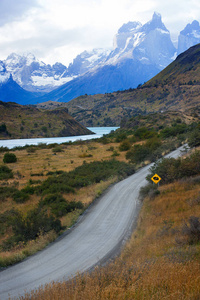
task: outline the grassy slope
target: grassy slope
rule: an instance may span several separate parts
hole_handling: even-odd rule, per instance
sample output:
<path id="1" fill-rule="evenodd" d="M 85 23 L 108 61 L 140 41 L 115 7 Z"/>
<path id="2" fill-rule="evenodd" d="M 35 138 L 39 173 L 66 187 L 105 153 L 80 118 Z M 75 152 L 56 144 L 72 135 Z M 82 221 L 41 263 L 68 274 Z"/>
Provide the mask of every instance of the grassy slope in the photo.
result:
<path id="1" fill-rule="evenodd" d="M 72 118 L 68 113 L 66 109 L 43 110 L 28 106 L 23 106 L 13 103 L 8 103 L 0 102 L 0 119 L 1 117 L 0 126 L 5 122 L 8 133 L 0 132 L 0 139 L 17 138 L 25 138 L 48 137 L 68 136 L 75 135 L 90 134 L 90 131 L 85 128 Z"/>
<path id="2" fill-rule="evenodd" d="M 92 299 L 160 299 L 199 299 L 200 295 L 200 244 L 190 244 L 187 236 L 183 234 L 183 226 L 190 216 L 200 216 L 200 210 L 199 200 L 200 190 L 200 179 L 187 179 L 187 180 L 166 185 L 159 188 L 161 194 L 153 198 L 146 198 L 139 217 L 137 230 L 133 234 L 131 239 L 127 244 L 119 257 L 115 261 L 103 268 L 97 268 L 91 273 L 76 277 L 76 279 L 66 283 L 53 283 L 32 293 L 32 295 L 26 295 L 23 299 Z"/>

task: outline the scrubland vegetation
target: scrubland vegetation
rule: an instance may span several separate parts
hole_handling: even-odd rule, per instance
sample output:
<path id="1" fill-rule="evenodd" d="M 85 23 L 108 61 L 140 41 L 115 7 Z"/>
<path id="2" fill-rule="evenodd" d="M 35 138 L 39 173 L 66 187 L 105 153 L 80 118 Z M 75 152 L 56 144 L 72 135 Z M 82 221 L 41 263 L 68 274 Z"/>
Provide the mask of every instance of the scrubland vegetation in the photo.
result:
<path id="1" fill-rule="evenodd" d="M 166 183 L 166 181 L 157 188 L 151 184 L 151 188 L 142 191 L 143 206 L 139 217 L 137 229 L 133 234 L 131 239 L 126 245 L 118 258 L 103 267 L 98 267 L 90 273 L 81 274 L 67 282 L 59 283 L 52 283 L 21 298 L 22 299 L 132 299 L 199 299 L 200 295 L 200 195 L 200 168 L 194 172 L 195 176 L 186 172 L 199 163 L 200 152 L 196 151 L 192 155 L 182 159 L 180 165 L 184 165 L 186 160 L 185 172 L 180 176 L 175 176 L 169 181 L 172 183 Z M 171 159 L 165 159 L 158 164 L 154 168 L 162 166 L 163 161 L 170 171 L 171 165 Z M 149 192 L 157 189 L 157 193 Z M 180 158 L 175 161 L 179 162 Z"/>
<path id="2" fill-rule="evenodd" d="M 55 239 L 60 234 L 75 223 L 78 217 L 96 197 L 100 196 L 109 185 L 133 173 L 139 168 L 162 157 L 162 156 L 186 142 L 191 146 L 198 147 L 200 142 L 198 122 L 185 124 L 182 120 L 177 119 L 170 124 L 164 125 L 159 129 L 147 126 L 138 127 L 127 130 L 119 130 L 94 141 L 79 141 L 71 143 L 18 147 L 11 150 L 0 147 L 0 211 L 0 266 L 4 267 L 17 262 L 43 248 Z M 90 274 L 81 275 L 66 283 L 54 283 L 30 295 L 26 295 L 25 299 L 163 299 L 186 299 L 192 297 L 197 300 L 199 295 L 199 228 L 200 224 L 199 197 L 200 153 L 194 151 L 191 156 L 181 159 L 164 159 L 154 165 L 148 178 L 157 173 L 163 178 L 159 188 L 151 184 L 141 190 L 141 199 L 145 197 L 143 207 L 139 218 L 138 227 L 131 240 L 124 249 L 120 257 L 110 264 L 103 268 L 97 268 Z M 15 162 L 7 162 L 2 160 L 9 154 L 16 157 Z M 176 278 L 177 271 L 180 275 Z"/>

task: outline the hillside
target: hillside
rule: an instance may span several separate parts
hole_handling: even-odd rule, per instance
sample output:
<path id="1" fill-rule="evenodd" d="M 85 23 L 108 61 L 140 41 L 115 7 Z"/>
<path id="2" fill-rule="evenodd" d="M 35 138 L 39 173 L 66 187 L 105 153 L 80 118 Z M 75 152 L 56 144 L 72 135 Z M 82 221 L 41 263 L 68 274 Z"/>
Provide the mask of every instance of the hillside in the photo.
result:
<path id="1" fill-rule="evenodd" d="M 92 95 L 84 95 L 72 100 L 64 105 L 69 109 L 69 113 L 78 121 L 87 126 L 107 126 L 120 125 L 122 119 L 128 119 L 139 114 L 146 114 L 159 111 L 176 110 L 183 112 L 187 111 L 195 107 L 194 113 L 198 113 L 198 109 L 200 105 L 200 43 L 178 56 L 176 60 L 156 76 L 146 83 L 136 89 L 132 89 L 111 93 Z"/>
<path id="2" fill-rule="evenodd" d="M 22 106 L 18 104 L 9 102 L 10 103 L 0 102 L 0 139 L 30 138 L 49 137 L 70 136 L 91 134 L 91 131 L 90 131 L 76 121 L 68 114 L 68 110 L 63 108 L 62 109 L 44 110 L 36 108 L 32 106 Z"/>

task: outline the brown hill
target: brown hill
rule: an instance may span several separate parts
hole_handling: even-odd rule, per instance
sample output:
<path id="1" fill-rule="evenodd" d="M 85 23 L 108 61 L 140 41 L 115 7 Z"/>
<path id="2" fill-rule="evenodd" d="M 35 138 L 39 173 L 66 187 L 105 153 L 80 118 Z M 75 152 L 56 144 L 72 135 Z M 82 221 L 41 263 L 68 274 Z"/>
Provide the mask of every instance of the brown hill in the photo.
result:
<path id="1" fill-rule="evenodd" d="M 59 137 L 81 135 L 91 134 L 92 132 L 83 126 L 79 124 L 75 119 L 68 114 L 68 109 L 64 108 L 59 109 L 59 108 L 51 110 L 44 110 L 31 106 L 24 106 L 14 103 L 8 102 L 10 103 L 0 102 L 0 139 L 30 138 L 47 137 Z"/>
<path id="2" fill-rule="evenodd" d="M 177 57 L 176 60 L 151 80 L 136 89 L 132 89 L 105 94 L 89 95 L 84 95 L 63 104 L 68 108 L 71 115 L 77 120 L 86 126 L 101 126 L 120 125 L 122 119 L 126 119 L 139 114 L 144 114 L 162 111 L 174 110 L 184 112 L 192 109 L 197 112 L 200 107 L 200 44 L 198 44 Z M 56 104 L 61 106 L 61 103 Z"/>

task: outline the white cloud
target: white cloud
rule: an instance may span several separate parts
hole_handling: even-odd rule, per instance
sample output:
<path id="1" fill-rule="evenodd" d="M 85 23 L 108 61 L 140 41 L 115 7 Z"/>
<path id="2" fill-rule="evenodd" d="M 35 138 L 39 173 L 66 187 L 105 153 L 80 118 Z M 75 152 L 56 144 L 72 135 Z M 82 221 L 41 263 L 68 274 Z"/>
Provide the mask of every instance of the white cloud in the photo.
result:
<path id="1" fill-rule="evenodd" d="M 161 13 L 163 21 L 172 34 L 174 40 L 177 38 L 178 34 L 187 24 L 195 19 L 200 20 L 200 5 L 199 0 L 181 0 L 170 0 L 166 1 L 152 0 L 69 0 L 0 0 L 0 59 L 3 59 L 12 52 L 22 53 L 27 51 L 32 52 L 47 63 L 53 63 L 57 61 L 67 64 L 78 54 L 84 50 L 88 50 L 99 47 L 111 47 L 113 38 L 118 29 L 125 23 L 129 21 L 139 21 L 144 23 L 150 20 L 155 10 Z"/>
<path id="2" fill-rule="evenodd" d="M 37 1 L 38 0 L 1 0 L 0 3 L 0 26 L 12 21 L 21 19 L 29 10 L 35 7 L 38 7 L 39 5 Z"/>

